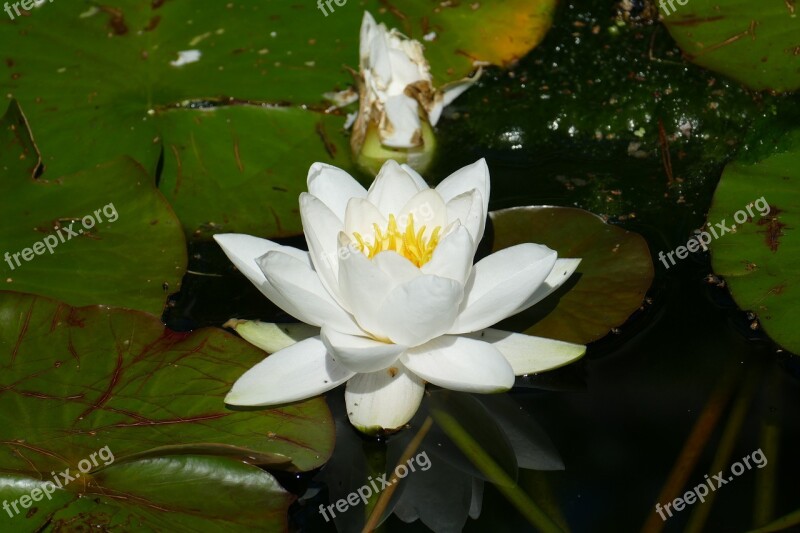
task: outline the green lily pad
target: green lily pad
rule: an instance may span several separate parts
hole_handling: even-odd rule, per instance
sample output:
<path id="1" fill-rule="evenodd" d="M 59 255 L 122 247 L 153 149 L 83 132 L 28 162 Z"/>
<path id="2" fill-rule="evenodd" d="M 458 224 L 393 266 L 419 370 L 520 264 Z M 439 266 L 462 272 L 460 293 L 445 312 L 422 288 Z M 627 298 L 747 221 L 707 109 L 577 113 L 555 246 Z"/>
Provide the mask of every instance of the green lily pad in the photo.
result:
<path id="1" fill-rule="evenodd" d="M 218 232 L 237 232 L 275 237 L 296 235 L 302 232 L 299 214 L 298 196 L 307 189 L 306 178 L 310 164 L 317 160 L 345 168 L 349 163 L 349 148 L 339 131 L 342 125 L 340 117 L 313 113 L 297 108 L 264 108 L 248 106 L 219 107 L 200 113 L 186 109 L 167 111 L 164 117 L 165 152 L 164 167 L 160 186 L 186 228 L 194 230 L 194 237 L 207 238 Z"/>
<path id="2" fill-rule="evenodd" d="M 426 34 L 436 83 L 441 84 L 462 78 L 472 70 L 474 59 L 502 63 L 514 60 L 536 44 L 547 30 L 555 0 L 441 5 L 419 0 L 388 8 L 378 0 L 335 7 L 325 15 L 313 1 L 305 4 L 252 0 L 204 5 L 181 2 L 114 0 L 101 6 L 61 2 L 47 3 L 28 15 L 0 21 L 0 42 L 15 44 L 0 67 L 0 90 L 20 100 L 37 134 L 48 178 L 57 178 L 126 154 L 142 164 L 148 174 L 156 178 L 162 154 L 165 162 L 160 187 L 174 203 L 188 235 L 208 236 L 210 227 L 274 237 L 299 231 L 299 215 L 285 206 L 284 198 L 304 185 L 308 166 L 316 160 L 347 166 L 347 141 L 342 114 L 325 116 L 323 94 L 352 84 L 352 76 L 344 66 L 357 67 L 359 30 L 364 9 L 420 38 Z M 234 184 L 244 185 L 236 191 L 240 210 L 233 216 L 226 189 L 232 192 Z M 252 213 L 272 211 L 276 219 L 250 232 L 264 218 L 248 219 Z M 87 134 L 75 143 L 75 127 L 86 128 Z M 234 106 L 238 109 L 208 111 L 215 106 Z M 336 149 L 342 160 L 330 155 Z M 299 106 L 289 110 L 279 106 Z"/>
<path id="3" fill-rule="evenodd" d="M 522 332 L 528 334 L 583 344 L 602 338 L 612 329 L 621 325 L 640 307 L 653 279 L 654 270 L 647 242 L 639 235 L 605 223 L 600 217 L 579 209 L 555 207 L 520 207 L 491 212 L 490 216 L 493 226 L 492 252 L 527 241 L 543 244 L 558 252 L 560 258 L 583 258 L 574 275 L 553 294 L 528 310 L 501 323 L 498 328 Z"/>
<path id="4" fill-rule="evenodd" d="M 113 525 L 129 530 L 203 530 L 221 524 L 243 530 L 259 523 L 271 530 L 282 528 L 291 498 L 261 466 L 297 471 L 316 469 L 328 459 L 333 448 L 333 422 L 323 400 L 317 399 L 272 410 L 232 411 L 225 408 L 223 398 L 239 375 L 263 358 L 263 352 L 219 329 L 203 329 L 190 333 L 171 333 L 154 317 L 138 312 L 100 306 L 76 308 L 46 298 L 0 291 L 0 428 L 1 459 L 0 498 L 16 500 L 69 467 L 74 480 L 17 516 L 0 513 L 2 531 L 71 528 L 74 522 L 96 526 Z"/>
<path id="5" fill-rule="evenodd" d="M 708 218 L 710 226 L 723 222 L 726 227 L 735 226 L 735 233 L 728 232 L 710 243 L 713 271 L 725 278 L 732 295 L 740 308 L 756 313 L 765 332 L 779 344 L 792 352 L 800 354 L 800 331 L 797 327 L 796 318 L 800 303 L 800 294 L 797 283 L 800 278 L 800 234 L 796 233 L 800 225 L 800 129 L 788 135 L 788 151 L 770 155 L 757 162 L 735 161 L 727 166 L 716 191 Z M 745 213 L 738 218 L 744 223 L 736 223 L 734 216 L 740 211 Z M 747 212 L 748 205 L 754 217 Z"/>
<path id="6" fill-rule="evenodd" d="M 105 304 L 141 310 L 161 315 L 169 291 L 177 291 L 186 268 L 186 246 L 180 224 L 170 207 L 140 166 L 129 158 L 123 157 L 76 174 L 57 179 L 34 178 L 41 158 L 17 102 L 12 102 L 0 123 L 0 168 L 4 169 L 0 182 L 0 208 L 7 220 L 14 221 L 0 226 L 0 255 L 0 282 L 5 289 L 54 297 L 73 305 Z M 136 261 L 147 256 L 147 262 Z"/>
<path id="7" fill-rule="evenodd" d="M 750 0 L 692 0 L 684 5 L 661 2 L 660 7 L 664 22 L 673 37 L 692 62 L 729 76 L 752 88 L 779 91 L 791 91 L 800 88 L 800 40 L 800 16 L 793 0 L 782 2 L 754 2 Z"/>

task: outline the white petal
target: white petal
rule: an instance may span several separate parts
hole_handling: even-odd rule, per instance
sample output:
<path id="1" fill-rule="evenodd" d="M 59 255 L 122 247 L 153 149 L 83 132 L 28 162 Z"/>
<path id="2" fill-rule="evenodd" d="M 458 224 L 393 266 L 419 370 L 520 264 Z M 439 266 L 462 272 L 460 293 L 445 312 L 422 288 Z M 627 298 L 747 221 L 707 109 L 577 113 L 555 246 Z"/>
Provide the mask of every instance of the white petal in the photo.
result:
<path id="1" fill-rule="evenodd" d="M 380 212 L 376 206 L 366 199 L 358 198 L 353 198 L 347 205 L 344 221 L 344 231 L 348 237 L 357 232 L 368 243 L 374 243 L 375 224 L 381 231 L 385 231 L 388 224 L 387 218 Z"/>
<path id="2" fill-rule="evenodd" d="M 380 124 L 381 144 L 391 148 L 413 148 L 419 146 L 422 140 L 421 123 L 419 115 L 419 106 L 416 100 L 403 94 L 388 97 L 384 105 L 385 114 Z"/>
<path id="3" fill-rule="evenodd" d="M 268 240 L 242 234 L 218 234 L 213 237 L 237 268 L 241 272 L 272 302 L 286 312 L 302 322 L 310 323 L 311 318 L 305 315 L 281 294 L 277 290 L 265 276 L 257 264 L 256 259 L 271 251 L 281 251 L 309 264 L 309 258 L 308 253 L 291 247 L 283 246 Z"/>
<path id="4" fill-rule="evenodd" d="M 423 67 L 416 61 L 419 60 L 425 61 L 423 55 L 413 41 L 403 40 L 398 37 L 395 34 L 390 36 L 389 58 L 391 67 L 392 85 L 388 92 L 393 95 L 402 93 L 406 87 L 419 81 L 430 80 Z"/>
<path id="5" fill-rule="evenodd" d="M 468 337 L 481 340 L 489 343 L 500 351 L 510 364 L 516 376 L 543 372 L 567 365 L 581 358 L 586 352 L 586 346 L 556 340 L 504 331 L 490 328 L 485 330 L 467 335 Z"/>
<path id="6" fill-rule="evenodd" d="M 345 217 L 345 212 L 350 198 L 365 198 L 367 193 L 365 188 L 346 172 L 334 166 L 318 162 L 310 166 L 307 180 L 308 192 L 320 200 L 344 223 Z"/>
<path id="7" fill-rule="evenodd" d="M 351 423 L 363 433 L 373 434 L 381 430 L 395 430 L 405 425 L 416 413 L 424 393 L 424 382 L 399 364 L 395 367 L 376 372 L 356 375 L 348 382 L 345 393 L 347 412 Z"/>
<path id="8" fill-rule="evenodd" d="M 225 399 L 225 404 L 245 406 L 262 406 L 283 404 L 306 399 L 317 395 L 336 387 L 351 378 L 355 374 L 335 362 L 330 356 L 321 340 L 315 337 L 301 341 L 270 356 L 250 369 L 236 381 Z"/>
<path id="9" fill-rule="evenodd" d="M 490 179 L 489 170 L 484 158 L 480 160 L 453 173 L 439 184 L 436 189 L 441 195 L 444 201 L 448 202 L 456 197 L 473 189 L 477 189 L 480 193 L 483 204 L 482 212 L 484 217 L 488 214 L 488 204 L 490 196 Z"/>
<path id="10" fill-rule="evenodd" d="M 475 189 L 461 194 L 448 201 L 446 205 L 448 224 L 459 221 L 461 225 L 466 226 L 472 237 L 475 247 L 477 247 L 484 233 L 486 218 L 483 200 L 480 191 Z"/>
<path id="11" fill-rule="evenodd" d="M 373 16 L 369 12 L 365 11 L 362 19 L 362 23 L 360 31 L 360 57 L 363 59 L 369 57 L 371 42 L 377 31 L 377 24 Z"/>
<path id="12" fill-rule="evenodd" d="M 458 313 L 459 305 L 463 296 L 463 285 L 454 280 L 443 277 L 424 275 L 402 284 L 392 289 L 380 305 L 377 316 L 378 323 L 382 331 L 391 341 L 408 346 L 417 346 L 450 330 Z"/>
<path id="13" fill-rule="evenodd" d="M 417 186 L 418 190 L 423 190 L 429 187 L 427 183 L 423 177 L 415 170 L 407 164 L 401 164 L 401 168 L 413 178 Z"/>
<path id="14" fill-rule="evenodd" d="M 482 73 L 482 69 L 479 68 L 475 76 L 468 78 L 464 78 L 448 84 L 438 89 L 435 100 L 428 110 L 430 123 L 435 126 L 440 118 L 443 108 L 451 104 L 454 100 L 478 81 Z"/>
<path id="15" fill-rule="evenodd" d="M 486 328 L 510 316 L 534 293 L 551 271 L 557 258 L 557 253 L 543 245 L 526 243 L 507 248 L 494 253 L 475 264 L 465 289 L 465 296 L 461 311 L 450 333 L 466 333 Z"/>
<path id="16" fill-rule="evenodd" d="M 338 235 L 343 229 L 343 223 L 321 200 L 308 193 L 301 193 L 299 202 L 302 223 L 311 258 L 314 268 L 318 273 L 323 284 L 334 299 L 344 308 L 349 310 L 340 295 L 338 285 Z"/>
<path id="17" fill-rule="evenodd" d="M 339 306 L 322 284 L 320 278 L 307 261 L 303 262 L 280 251 L 270 251 L 256 261 L 269 281 L 300 315 L 304 317 L 302 321 L 317 326 L 329 325 L 341 331 L 356 335 L 362 333 L 351 315 Z"/>
<path id="18" fill-rule="evenodd" d="M 474 252 L 473 241 L 467 228 L 459 226 L 443 238 L 436 248 L 430 261 L 421 267 L 421 271 L 425 274 L 438 276 L 452 279 L 463 285 L 466 281 L 471 271 Z"/>
<path id="19" fill-rule="evenodd" d="M 387 160 L 383 165 L 368 192 L 368 200 L 376 206 L 382 214 L 388 217 L 389 214 L 397 214 L 410 199 L 419 192 L 416 181 L 394 160 Z"/>
<path id="20" fill-rule="evenodd" d="M 513 314 L 516 314 L 529 308 L 548 296 L 570 278 L 581 262 L 581 258 L 566 258 L 557 260 L 552 270 L 543 283 Z"/>
<path id="21" fill-rule="evenodd" d="M 249 320 L 243 320 L 231 319 L 222 327 L 231 327 L 246 341 L 269 353 L 274 353 L 308 338 L 320 335 L 320 328 L 301 323 L 294 323 L 280 324 Z"/>
<path id="22" fill-rule="evenodd" d="M 415 228 L 417 232 L 424 226 L 426 230 L 424 234 L 428 238 L 432 233 L 435 227 L 439 227 L 441 237 L 441 230 L 444 230 L 448 223 L 447 216 L 447 210 L 444 202 L 438 192 L 434 189 L 426 188 L 414 195 L 401 209 L 398 214 L 397 219 L 398 225 L 401 231 L 405 230 L 407 224 L 413 219 Z"/>
<path id="23" fill-rule="evenodd" d="M 393 364 L 400 355 L 406 348 L 405 346 L 377 341 L 366 337 L 350 335 L 337 331 L 333 327 L 323 326 L 320 337 L 328 350 L 333 356 L 335 360 L 351 371 L 362 373 L 369 372 L 375 372 L 386 368 Z"/>
<path id="24" fill-rule="evenodd" d="M 392 287 L 392 279 L 363 254 L 357 251 L 352 252 L 347 249 L 348 253 L 342 254 L 339 259 L 339 284 L 342 296 L 350 303 L 350 310 L 359 326 L 366 331 L 377 337 L 386 338 L 378 313 L 379 306 Z M 344 233 L 341 238 L 345 238 Z"/>
<path id="25" fill-rule="evenodd" d="M 389 277 L 391 288 L 411 280 L 422 275 L 421 271 L 406 258 L 393 251 L 385 251 L 376 255 L 372 260 L 375 265 Z"/>
<path id="26" fill-rule="evenodd" d="M 488 343 L 464 337 L 452 336 L 442 336 L 418 347 L 407 350 L 401 357 L 401 361 L 408 369 L 429 382 L 447 389 L 481 393 L 491 393 L 509 390 L 514 385 L 514 373 L 510 365 L 500 352 Z"/>

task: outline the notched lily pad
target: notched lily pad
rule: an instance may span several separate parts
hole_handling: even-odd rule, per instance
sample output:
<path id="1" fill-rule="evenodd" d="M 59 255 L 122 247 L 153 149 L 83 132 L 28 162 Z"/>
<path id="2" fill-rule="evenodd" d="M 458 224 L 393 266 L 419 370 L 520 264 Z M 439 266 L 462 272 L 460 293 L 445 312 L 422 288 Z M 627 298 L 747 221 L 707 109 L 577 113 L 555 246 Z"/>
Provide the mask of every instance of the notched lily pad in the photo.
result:
<path id="1" fill-rule="evenodd" d="M 725 220 L 727 226 L 735 225 L 735 231 L 710 242 L 712 266 L 716 273 L 724 277 L 735 300 L 741 308 L 756 313 L 765 332 L 778 343 L 796 354 L 800 354 L 800 331 L 797 327 L 796 317 L 800 304 L 798 285 L 800 278 L 800 152 L 800 129 L 788 134 L 788 150 L 768 156 L 755 163 L 735 161 L 727 166 L 715 193 L 708 219 L 710 225 Z M 740 212 L 739 218 L 740 224 L 733 218 Z"/>
<path id="2" fill-rule="evenodd" d="M 639 235 L 608 224 L 592 213 L 574 208 L 552 207 L 520 207 L 490 212 L 493 229 L 492 252 L 528 241 L 543 244 L 557 251 L 560 258 L 583 258 L 577 270 L 560 289 L 532 308 L 501 323 L 498 328 L 576 343 L 585 344 L 603 337 L 612 329 L 621 325 L 640 307 L 655 275 L 647 242 Z"/>
<path id="3" fill-rule="evenodd" d="M 186 267 L 186 246 L 179 222 L 168 204 L 139 165 L 126 156 L 73 175 L 51 180 L 46 168 L 42 177 L 35 178 L 39 164 L 39 155 L 21 109 L 13 100 L 0 123 L 0 166 L 4 171 L 0 179 L 0 208 L 7 220 L 14 221 L 0 226 L 0 255 L 0 282 L 4 289 L 55 297 L 73 305 L 106 304 L 142 310 L 160 315 L 169 292 L 178 290 Z"/>
<path id="4" fill-rule="evenodd" d="M 38 530 L 78 523 L 138 530 L 163 530 L 166 519 L 173 529 L 203 530 L 222 523 L 238 529 L 254 526 L 282 529 L 291 498 L 261 466 L 297 471 L 318 468 L 330 455 L 333 445 L 333 422 L 323 400 L 316 399 L 278 409 L 240 412 L 225 409 L 223 398 L 239 375 L 262 359 L 264 353 L 221 329 L 203 329 L 190 333 L 171 333 L 155 318 L 139 312 L 97 306 L 76 308 L 46 298 L 0 291 L 0 449 L 0 498 L 17 500 L 68 467 L 73 480 L 17 517 L 0 514 L 2 530 Z M 107 447 L 91 467 L 83 461 Z"/>

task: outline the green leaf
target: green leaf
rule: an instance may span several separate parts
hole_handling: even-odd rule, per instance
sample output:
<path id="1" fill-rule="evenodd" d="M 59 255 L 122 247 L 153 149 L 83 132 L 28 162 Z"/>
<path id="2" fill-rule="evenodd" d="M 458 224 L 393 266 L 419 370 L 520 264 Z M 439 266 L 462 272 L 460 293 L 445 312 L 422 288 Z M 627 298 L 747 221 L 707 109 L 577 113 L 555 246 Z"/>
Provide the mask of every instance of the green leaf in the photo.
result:
<path id="1" fill-rule="evenodd" d="M 0 226 L 1 255 L 0 278 L 4 289 L 53 297 L 74 305 L 105 304 L 141 310 L 161 315 L 168 292 L 177 290 L 186 268 L 186 246 L 179 222 L 165 200 L 139 165 L 130 159 L 123 157 L 73 175 L 50 180 L 47 170 L 41 178 L 34 177 L 38 164 L 38 152 L 19 106 L 13 100 L 0 123 L 0 167 L 6 170 L 0 178 L 0 209 L 11 223 Z M 71 236 L 66 228 L 71 228 L 75 236 Z"/>
<path id="2" fill-rule="evenodd" d="M 722 222 L 729 227 L 735 224 L 735 233 L 726 233 L 711 242 L 712 267 L 716 273 L 724 277 L 736 302 L 741 308 L 756 313 L 765 332 L 778 343 L 794 353 L 800 353 L 800 331 L 797 327 L 796 318 L 800 302 L 797 281 L 800 277 L 800 237 L 796 230 L 800 224 L 800 129 L 787 135 L 788 151 L 767 156 L 755 163 L 735 161 L 727 166 L 716 191 L 708 217 L 709 225 L 722 232 L 716 225 Z M 736 223 L 734 216 L 740 212 L 739 219 L 742 223 Z"/>
<path id="3" fill-rule="evenodd" d="M 729 76 L 752 88 L 776 91 L 791 91 L 800 88 L 800 60 L 797 37 L 800 32 L 800 20 L 793 1 L 779 2 L 754 2 L 750 0 L 692 0 L 685 5 L 659 3 L 665 24 L 678 44 L 694 63 Z"/>
<path id="4" fill-rule="evenodd" d="M 10 518 L 4 513 L 2 520 L 4 531 L 30 531 L 34 520 L 49 515 L 49 522 L 41 531 L 124 530 L 156 533 L 164 530 L 185 532 L 208 531 L 285 531 L 287 510 L 294 497 L 283 489 L 272 475 L 256 467 L 224 457 L 176 456 L 151 459 L 110 467 L 91 475 L 92 487 L 80 492 L 58 491 L 53 495 L 53 502 L 60 501 L 58 507 L 45 499 L 36 504 L 37 508 L 27 520 L 24 515 Z M 30 491 L 27 485 L 22 491 L 7 493 L 0 488 L 0 495 L 12 501 Z"/>
<path id="5" fill-rule="evenodd" d="M 264 357 L 262 351 L 219 329 L 203 329 L 190 333 L 171 333 L 155 318 L 143 313 L 100 306 L 76 308 L 44 298 L 0 291 L 0 377 L 0 446 L 3 450 L 1 461 L 0 496 L 15 499 L 51 477 L 47 473 L 68 469 L 83 476 L 57 492 L 57 497 L 27 511 L 28 519 L 0 514 L 3 528 L 39 529 L 52 520 L 78 520 L 100 525 L 109 520 L 122 520 L 128 529 L 173 529 L 183 523 L 209 524 L 224 520 L 241 528 L 264 521 L 277 529 L 283 523 L 290 497 L 257 465 L 302 472 L 321 466 L 331 454 L 334 434 L 332 420 L 323 400 L 317 399 L 271 410 L 235 411 L 225 409 L 223 398 L 237 377 Z M 106 446 L 109 450 L 90 468 L 81 464 Z M 171 513 L 157 513 L 163 507 Z"/>
<path id="6" fill-rule="evenodd" d="M 436 37 L 427 44 L 437 85 L 459 79 L 471 72 L 474 59 L 505 63 L 523 55 L 539 41 L 549 26 L 555 0 L 440 5 L 418 0 L 388 9 L 378 0 L 335 7 L 334 13 L 323 14 L 314 2 L 295 4 L 279 1 L 246 0 L 205 5 L 173 1 L 114 0 L 101 6 L 79 8 L 69 2 L 49 2 L 29 15 L 0 21 L 0 42 L 15 44 L 4 56 L 7 73 L 0 82 L 1 92 L 18 98 L 28 113 L 47 167 L 47 178 L 57 178 L 126 154 L 139 161 L 151 177 L 156 174 L 161 155 L 165 158 L 161 188 L 174 204 L 188 234 L 204 237 L 217 228 L 272 237 L 298 233 L 300 225 L 295 192 L 304 188 L 308 166 L 316 160 L 348 166 L 347 139 L 342 115 L 323 116 L 323 93 L 346 88 L 353 80 L 345 65 L 357 69 L 359 29 L 364 9 L 371 10 L 391 26 L 400 26 L 419 38 L 434 31 Z M 199 51 L 196 61 L 179 64 L 180 52 Z M 76 125 L 91 132 L 75 142 Z M 209 111 L 212 106 L 233 106 L 233 109 Z"/>
<path id="7" fill-rule="evenodd" d="M 231 232 L 282 237 L 302 233 L 297 201 L 300 193 L 306 191 L 306 178 L 310 164 L 319 161 L 345 168 L 349 165 L 349 146 L 341 135 L 342 121 L 340 117 L 315 113 L 297 108 L 266 108 L 247 106 L 215 108 L 201 113 L 187 109 L 169 110 L 161 118 L 165 140 L 164 170 L 160 186 L 186 228 L 197 237 L 208 238 L 214 233 Z"/>
<path id="8" fill-rule="evenodd" d="M 605 336 L 610 330 L 623 324 L 631 314 L 640 307 L 654 276 L 652 261 L 646 241 L 639 235 L 605 223 L 597 216 L 579 209 L 554 207 L 520 207 L 491 212 L 490 217 L 494 227 L 492 252 L 518 244 L 528 242 L 543 244 L 558 252 L 559 258 L 582 258 L 581 262 L 575 274 L 556 292 L 530 309 L 499 324 L 497 328 L 576 343 L 584 344 Z"/>

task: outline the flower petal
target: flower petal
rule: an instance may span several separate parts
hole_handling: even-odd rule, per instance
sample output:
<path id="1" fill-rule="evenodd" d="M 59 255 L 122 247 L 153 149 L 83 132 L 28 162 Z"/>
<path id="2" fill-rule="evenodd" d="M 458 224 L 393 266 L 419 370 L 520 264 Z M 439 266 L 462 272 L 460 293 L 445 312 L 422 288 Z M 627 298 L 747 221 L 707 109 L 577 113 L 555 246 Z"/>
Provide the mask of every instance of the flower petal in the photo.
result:
<path id="1" fill-rule="evenodd" d="M 435 126 L 440 118 L 443 108 L 451 104 L 454 100 L 478 81 L 482 73 L 481 67 L 479 67 L 477 72 L 474 76 L 455 81 L 439 88 L 433 101 L 428 106 L 428 112 L 431 125 Z"/>
<path id="2" fill-rule="evenodd" d="M 312 268 L 308 261 L 304 262 L 280 251 L 270 251 L 256 261 L 269 281 L 302 317 L 302 321 L 316 326 L 329 325 L 341 331 L 356 335 L 363 333 L 351 315 L 342 308 L 332 297 L 322 284 L 320 278 Z"/>
<path id="3" fill-rule="evenodd" d="M 465 296 L 461 311 L 450 333 L 464 333 L 484 329 L 506 318 L 515 312 L 536 290 L 552 270 L 558 254 L 546 246 L 530 243 L 524 243 L 498 251 L 483 259 L 474 265 L 471 276 L 466 285 Z"/>
<path id="4" fill-rule="evenodd" d="M 566 258 L 557 260 L 552 270 L 543 283 L 513 314 L 516 314 L 529 308 L 542 300 L 556 290 L 566 281 L 571 277 L 581 262 L 581 258 Z"/>
<path id="5" fill-rule="evenodd" d="M 417 101 L 404 94 L 388 97 L 384 104 L 385 113 L 379 125 L 382 145 L 392 148 L 413 148 L 421 145 L 422 141 L 421 122 L 419 116 L 419 106 Z"/>
<path id="6" fill-rule="evenodd" d="M 271 251 L 281 251 L 309 264 L 309 254 L 291 247 L 283 246 L 268 240 L 242 234 L 217 234 L 214 238 L 239 271 L 243 273 L 269 300 L 286 312 L 302 322 L 310 323 L 311 319 L 302 313 L 276 289 L 266 277 L 256 262 L 256 259 Z"/>
<path id="7" fill-rule="evenodd" d="M 310 166 L 307 179 L 308 192 L 320 200 L 344 223 L 348 201 L 352 198 L 366 198 L 367 190 L 345 171 L 328 164 L 317 162 Z"/>
<path id="8" fill-rule="evenodd" d="M 467 227 L 459 226 L 443 238 L 436 248 L 430 261 L 421 267 L 421 271 L 425 274 L 438 276 L 453 279 L 463 286 L 468 278 L 471 271 L 474 252 L 473 242 Z"/>
<path id="9" fill-rule="evenodd" d="M 386 337 L 378 313 L 379 306 L 392 286 L 392 281 L 387 274 L 363 254 L 357 251 L 341 254 L 339 258 L 339 286 L 343 297 L 349 302 L 350 310 L 359 326 L 369 333 L 377 337 Z M 346 241 L 346 236 L 342 233 L 340 238 Z"/>
<path id="10" fill-rule="evenodd" d="M 343 223 L 321 200 L 308 193 L 301 193 L 299 202 L 301 218 L 310 256 L 316 271 L 325 287 L 334 299 L 345 309 L 349 310 L 341 298 L 338 283 L 338 235 L 343 229 Z"/>
<path id="11" fill-rule="evenodd" d="M 444 202 L 438 192 L 434 189 L 427 188 L 415 194 L 400 210 L 397 217 L 398 225 L 401 231 L 405 230 L 407 224 L 413 219 L 415 228 L 417 232 L 424 226 L 426 229 L 424 236 L 430 236 L 436 226 L 444 230 L 447 225 L 447 210 Z"/>
<path id="12" fill-rule="evenodd" d="M 377 341 L 366 337 L 346 334 L 328 326 L 323 326 L 320 337 L 328 350 L 337 362 L 354 372 L 363 373 L 374 372 L 385 369 L 394 363 L 399 356 L 406 348 L 405 346 Z"/>
<path id="13" fill-rule="evenodd" d="M 440 194 L 445 202 L 447 202 L 460 195 L 473 189 L 477 189 L 480 193 L 483 204 L 483 213 L 485 217 L 488 212 L 488 204 L 490 192 L 490 176 L 488 167 L 484 158 L 457 171 L 452 174 L 437 185 L 436 189 Z"/>
<path id="14" fill-rule="evenodd" d="M 365 241 L 370 243 L 374 242 L 374 223 L 384 232 L 388 223 L 387 218 L 369 200 L 362 198 L 353 198 L 347 203 L 346 214 L 344 220 L 344 231 L 349 237 L 355 233 L 360 234 Z"/>
<path id="15" fill-rule="evenodd" d="M 390 214 L 398 214 L 400 210 L 411 198 L 419 192 L 416 181 L 393 160 L 387 160 L 383 165 L 380 171 L 369 189 L 367 197 L 386 218 Z"/>
<path id="16" fill-rule="evenodd" d="M 468 229 L 472 237 L 475 249 L 476 249 L 484 233 L 487 215 L 484 209 L 483 199 L 480 192 L 476 188 L 461 194 L 448 201 L 446 205 L 448 225 L 456 221 Z"/>
<path id="17" fill-rule="evenodd" d="M 307 399 L 332 389 L 348 380 L 355 374 L 334 361 L 319 338 L 315 337 L 297 343 L 270 356 L 250 369 L 236 381 L 225 399 L 225 404 L 247 406 L 262 406 L 283 404 Z"/>
<path id="18" fill-rule="evenodd" d="M 429 187 L 427 183 L 423 177 L 415 170 L 407 164 L 401 164 L 401 167 L 415 182 L 419 191 L 421 191 Z"/>
<path id="19" fill-rule="evenodd" d="M 246 341 L 271 354 L 311 337 L 320 336 L 320 328 L 303 323 L 289 323 L 285 324 L 269 323 L 259 321 L 231 319 L 222 327 L 231 327 Z"/>
<path id="20" fill-rule="evenodd" d="M 486 393 L 500 392 L 510 389 L 514 383 L 514 373 L 509 363 L 497 349 L 486 342 L 459 336 L 443 336 L 432 340 L 424 345 L 409 349 L 402 355 L 400 360 L 411 371 L 429 382 L 447 389 L 469 392 Z"/>
<path id="21" fill-rule="evenodd" d="M 374 434 L 382 430 L 395 430 L 405 425 L 416 413 L 424 393 L 424 382 L 400 364 L 398 366 L 371 373 L 358 374 L 346 383 L 345 398 L 348 416 L 352 424 L 363 433 Z"/>
<path id="22" fill-rule="evenodd" d="M 409 260 L 393 251 L 385 251 L 377 254 L 372 260 L 375 266 L 376 266 L 387 275 L 390 281 L 390 285 L 389 289 L 422 275 L 421 271 Z"/>
<path id="23" fill-rule="evenodd" d="M 391 341 L 408 346 L 416 346 L 445 333 L 451 328 L 458 313 L 459 305 L 463 296 L 463 285 L 454 280 L 443 277 L 424 275 L 413 279 L 392 289 L 380 305 L 376 319 L 381 329 Z"/>
<path id="24" fill-rule="evenodd" d="M 543 372 L 567 365 L 581 358 L 586 352 L 586 346 L 555 340 L 488 328 L 465 336 L 486 342 L 497 348 L 508 361 L 516 376 Z"/>

